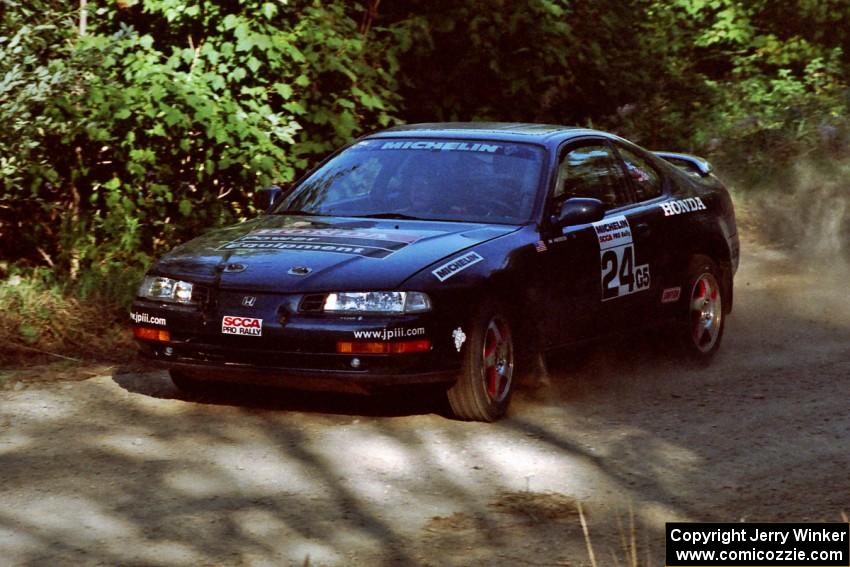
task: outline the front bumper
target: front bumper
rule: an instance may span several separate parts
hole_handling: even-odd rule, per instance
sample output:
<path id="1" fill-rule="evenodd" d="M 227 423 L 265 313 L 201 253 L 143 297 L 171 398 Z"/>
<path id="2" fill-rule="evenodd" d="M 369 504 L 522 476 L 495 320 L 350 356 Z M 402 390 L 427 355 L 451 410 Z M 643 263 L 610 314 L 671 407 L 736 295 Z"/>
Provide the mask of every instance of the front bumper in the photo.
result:
<path id="1" fill-rule="evenodd" d="M 403 386 L 438 384 L 450 385 L 457 379 L 457 371 L 438 371 L 401 374 L 388 374 L 368 372 L 319 370 L 308 370 L 288 368 L 261 368 L 254 366 L 230 363 L 222 364 L 207 364 L 184 360 L 167 361 L 160 359 L 148 359 L 161 368 L 179 372 L 196 380 L 216 382 L 239 383 L 287 388 L 310 391 L 324 391 L 358 393 L 370 393 L 374 391 Z"/>
<path id="2" fill-rule="evenodd" d="M 296 312 L 299 298 L 283 296 L 259 296 L 254 308 L 246 308 L 239 305 L 222 293 L 214 309 L 170 305 L 138 299 L 132 306 L 134 326 L 167 331 L 167 340 L 137 340 L 141 356 L 159 366 L 182 373 L 194 379 L 272 385 L 296 389 L 364 392 L 387 387 L 417 384 L 454 383 L 460 371 L 461 357 L 452 340 L 451 321 L 443 321 L 432 313 L 397 317 L 389 316 L 332 317 L 322 314 Z M 373 343 L 430 340 L 430 347 L 426 352 L 386 353 L 339 352 L 338 343 L 363 341 Z M 222 322 L 225 316 L 251 317 L 262 320 L 262 334 L 257 336 L 236 336 L 223 333 Z"/>
<path id="3" fill-rule="evenodd" d="M 305 390 L 367 393 L 377 389 L 418 384 L 452 384 L 457 378 L 459 368 L 442 368 L 421 371 L 409 355 L 308 355 L 289 353 L 261 353 L 247 352 L 231 353 L 211 345 L 183 344 L 176 342 L 157 344 L 139 341 L 139 353 L 142 358 L 162 368 L 183 373 L 196 380 L 267 385 Z M 353 369 L 350 362 L 357 358 L 362 369 Z"/>

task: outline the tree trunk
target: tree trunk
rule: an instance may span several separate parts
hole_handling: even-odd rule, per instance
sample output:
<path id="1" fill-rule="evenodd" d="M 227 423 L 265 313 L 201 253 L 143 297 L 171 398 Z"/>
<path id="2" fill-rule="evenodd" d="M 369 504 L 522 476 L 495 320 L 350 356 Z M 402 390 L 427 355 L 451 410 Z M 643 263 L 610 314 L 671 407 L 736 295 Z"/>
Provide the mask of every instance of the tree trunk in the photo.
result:
<path id="1" fill-rule="evenodd" d="M 83 37 L 86 33 L 87 23 L 88 10 L 87 12 L 87 0 L 80 0 L 80 12 L 79 31 L 79 35 Z"/>

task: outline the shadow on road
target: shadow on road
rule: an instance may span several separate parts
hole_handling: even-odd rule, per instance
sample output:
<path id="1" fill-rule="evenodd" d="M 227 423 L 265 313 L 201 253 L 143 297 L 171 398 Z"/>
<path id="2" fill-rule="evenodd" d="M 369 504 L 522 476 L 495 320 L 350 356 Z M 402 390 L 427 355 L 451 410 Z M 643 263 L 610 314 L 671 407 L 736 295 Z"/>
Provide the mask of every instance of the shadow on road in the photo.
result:
<path id="1" fill-rule="evenodd" d="M 430 414 L 449 415 L 443 391 L 434 388 L 418 387 L 364 395 L 329 392 L 314 392 L 245 384 L 230 384 L 209 382 L 202 393 L 192 393 L 181 391 L 174 385 L 165 371 L 149 371 L 142 373 L 124 373 L 119 368 L 113 376 L 114 382 L 129 392 L 162 399 L 174 399 L 203 404 L 230 406 L 259 410 L 378 417 L 389 417 Z"/>
<path id="2" fill-rule="evenodd" d="M 645 333 L 552 360 L 552 386 L 540 390 L 519 392 L 508 418 L 493 425 L 444 419 L 440 399 L 411 390 L 371 397 L 230 386 L 193 397 L 177 391 L 165 372 L 130 372 L 0 393 L 0 556 L 13 565 L 116 564 L 128 565 L 301 565 L 308 556 L 312 565 L 470 565 L 581 564 L 587 559 L 580 527 L 570 507 L 575 501 L 585 504 L 598 553 L 613 557 L 605 542 L 618 539 L 616 507 L 623 511 L 633 504 L 640 548 L 657 564 L 665 521 L 674 518 L 721 521 L 833 520 L 850 507 L 846 457 L 850 449 L 845 392 L 850 374 L 850 313 L 843 285 L 822 288 L 820 274 L 800 271 L 777 256 L 749 257 L 762 267 L 740 273 L 738 301 L 720 355 L 710 368 L 691 368 L 668 356 L 669 344 Z"/>

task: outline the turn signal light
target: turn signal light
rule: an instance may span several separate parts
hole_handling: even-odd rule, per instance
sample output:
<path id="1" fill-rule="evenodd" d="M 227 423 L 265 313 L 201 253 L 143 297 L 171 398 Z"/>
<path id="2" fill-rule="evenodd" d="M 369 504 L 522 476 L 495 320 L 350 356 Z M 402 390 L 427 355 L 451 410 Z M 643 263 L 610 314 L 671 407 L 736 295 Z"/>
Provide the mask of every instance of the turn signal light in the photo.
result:
<path id="1" fill-rule="evenodd" d="M 420 340 L 392 342 L 337 342 L 336 349 L 337 353 L 346 354 L 399 354 L 425 352 L 431 349 L 431 341 L 427 340 Z"/>
<path id="2" fill-rule="evenodd" d="M 133 332 L 135 337 L 141 340 L 160 342 L 168 342 L 171 340 L 169 331 L 161 329 L 146 327 L 134 327 Z"/>

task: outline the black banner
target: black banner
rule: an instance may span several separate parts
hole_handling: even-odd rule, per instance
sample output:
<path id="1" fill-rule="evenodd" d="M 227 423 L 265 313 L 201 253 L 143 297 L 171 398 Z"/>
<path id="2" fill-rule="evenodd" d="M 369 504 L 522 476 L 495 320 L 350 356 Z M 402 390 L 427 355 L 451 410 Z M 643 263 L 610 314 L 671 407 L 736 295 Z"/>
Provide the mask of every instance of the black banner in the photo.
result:
<path id="1" fill-rule="evenodd" d="M 794 566 L 807 567 L 850 567 L 850 524 L 844 523 L 666 523 L 666 567 L 700 567 L 704 566 L 753 567 Z"/>
<path id="2" fill-rule="evenodd" d="M 394 231 L 383 231 L 327 228 L 319 229 L 297 228 L 283 228 L 279 229 L 258 229 L 219 247 L 219 250 L 295 250 L 315 252 L 330 252 L 363 256 L 375 258 L 384 258 L 403 248 L 419 239 L 421 235 Z"/>

